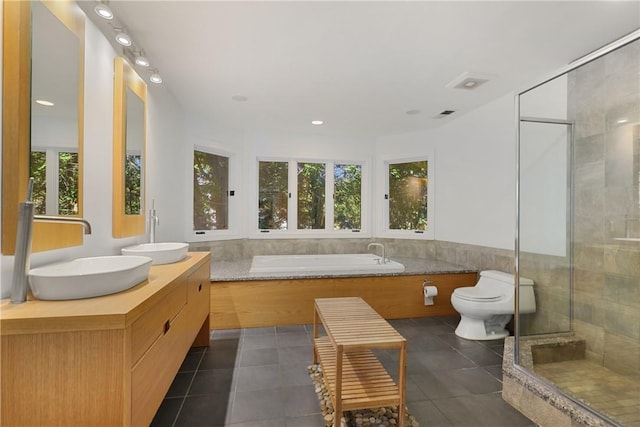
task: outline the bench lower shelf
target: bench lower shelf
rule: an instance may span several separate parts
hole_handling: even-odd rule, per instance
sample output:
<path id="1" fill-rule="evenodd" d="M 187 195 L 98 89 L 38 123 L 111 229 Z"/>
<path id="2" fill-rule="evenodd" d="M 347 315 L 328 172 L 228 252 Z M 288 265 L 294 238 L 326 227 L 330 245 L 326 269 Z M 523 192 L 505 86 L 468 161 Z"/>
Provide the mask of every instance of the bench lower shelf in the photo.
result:
<path id="1" fill-rule="evenodd" d="M 342 369 L 342 381 L 340 405 L 336 403 L 336 381 L 337 361 L 336 352 L 329 338 L 325 336 L 315 339 L 315 349 L 322 367 L 324 379 L 330 394 L 334 407 L 340 407 L 344 410 L 350 410 L 400 405 L 402 399 L 399 388 L 371 350 L 362 350 L 343 354 Z"/>

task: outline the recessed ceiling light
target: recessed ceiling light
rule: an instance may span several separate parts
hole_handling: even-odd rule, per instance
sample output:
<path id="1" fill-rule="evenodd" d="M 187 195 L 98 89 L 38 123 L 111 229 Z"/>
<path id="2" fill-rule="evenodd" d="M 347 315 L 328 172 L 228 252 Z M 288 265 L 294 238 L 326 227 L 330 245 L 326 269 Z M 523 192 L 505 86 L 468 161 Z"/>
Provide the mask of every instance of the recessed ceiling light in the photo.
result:
<path id="1" fill-rule="evenodd" d="M 238 102 L 246 102 L 248 99 L 248 97 L 241 95 L 233 95 L 231 99 Z"/>
<path id="2" fill-rule="evenodd" d="M 103 3 L 99 3 L 94 9 L 97 15 L 105 19 L 109 20 L 113 19 L 113 13 L 109 7 L 109 6 Z"/>
<path id="3" fill-rule="evenodd" d="M 409 110 L 404 114 L 411 115 L 416 115 L 421 113 L 421 110 L 415 109 L 411 109 L 413 110 Z"/>
<path id="4" fill-rule="evenodd" d="M 311 123 L 314 125 L 322 125 L 324 122 L 320 120 L 313 120 Z"/>
<path id="5" fill-rule="evenodd" d="M 36 100 L 35 102 L 40 105 L 46 106 L 49 107 L 56 105 L 53 102 L 44 100 Z"/>
<path id="6" fill-rule="evenodd" d="M 623 124 L 628 122 L 628 119 L 624 118 L 619 120 L 618 119 L 617 124 Z"/>

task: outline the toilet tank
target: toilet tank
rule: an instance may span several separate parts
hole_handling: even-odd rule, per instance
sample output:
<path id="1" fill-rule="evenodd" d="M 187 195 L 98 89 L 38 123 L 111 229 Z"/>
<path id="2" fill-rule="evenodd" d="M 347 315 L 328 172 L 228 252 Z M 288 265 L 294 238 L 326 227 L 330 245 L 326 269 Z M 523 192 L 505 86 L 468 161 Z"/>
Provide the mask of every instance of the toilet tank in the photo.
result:
<path id="1" fill-rule="evenodd" d="M 476 286 L 480 288 L 493 289 L 501 288 L 503 292 L 514 292 L 515 278 L 513 274 L 494 270 L 487 270 L 480 273 L 480 278 Z M 533 285 L 533 281 L 529 279 L 521 277 L 519 282 L 521 286 L 529 286 Z"/>

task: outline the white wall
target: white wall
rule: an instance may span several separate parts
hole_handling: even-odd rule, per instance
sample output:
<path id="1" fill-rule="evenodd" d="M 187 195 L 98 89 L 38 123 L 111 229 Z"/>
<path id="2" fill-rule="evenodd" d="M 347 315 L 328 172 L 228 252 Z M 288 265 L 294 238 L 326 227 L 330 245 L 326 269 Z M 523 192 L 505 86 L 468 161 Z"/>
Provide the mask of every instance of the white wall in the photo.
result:
<path id="1" fill-rule="evenodd" d="M 514 94 L 510 93 L 437 129 L 379 138 L 374 142 L 365 138 L 342 138 L 331 135 L 288 135 L 266 132 L 234 132 L 200 118 L 187 117 L 183 158 L 187 158 L 185 173 L 180 175 L 185 189 L 192 187 L 191 153 L 194 146 L 212 147 L 240 157 L 236 176 L 232 177 L 237 192 L 241 225 L 239 233 L 232 235 L 216 234 L 216 238 L 208 235 L 204 240 L 251 237 L 257 180 L 255 163 L 257 157 L 338 160 L 366 160 L 372 174 L 365 188 L 370 198 L 368 210 L 370 230 L 375 237 L 381 234 L 384 177 L 380 170 L 384 159 L 400 159 L 428 155 L 435 157 L 435 167 L 431 166 L 431 173 L 435 172 L 435 239 L 505 249 L 514 248 L 515 224 L 515 155 Z M 182 194 L 183 205 L 188 209 L 180 215 L 184 229 L 182 240 L 195 241 L 191 228 L 191 190 Z"/>
<path id="2" fill-rule="evenodd" d="M 265 158 L 307 160 L 365 161 L 368 165 L 372 164 L 375 143 L 371 139 L 317 134 L 287 134 L 263 130 L 259 131 L 231 129 L 204 118 L 188 115 L 186 119 L 185 134 L 185 143 L 181 145 L 186 172 L 181 175 L 183 194 L 182 200 L 186 209 L 180 222 L 183 232 L 181 240 L 193 241 L 256 237 L 254 226 L 257 201 L 257 158 Z M 194 236 L 192 228 L 192 187 L 193 183 L 192 166 L 194 147 L 209 148 L 231 157 L 230 188 L 236 191 L 236 195 L 230 199 L 231 208 L 235 208 L 236 214 L 231 216 L 232 226 L 237 224 L 233 233 L 215 232 L 216 235 Z M 363 185 L 368 187 L 371 194 L 371 179 L 369 175 Z"/>
<path id="3" fill-rule="evenodd" d="M 92 224 L 93 234 L 84 237 L 83 246 L 36 253 L 31 256 L 32 267 L 54 262 L 89 256 L 117 254 L 122 247 L 145 241 L 147 236 L 118 239 L 112 238 L 112 164 L 113 116 L 113 80 L 115 51 L 103 35 L 90 21 L 86 19 L 85 69 L 84 178 L 84 201 L 83 205 L 84 217 Z M 180 186 L 172 181 L 172 174 L 167 174 L 167 168 L 172 164 L 161 160 L 173 158 L 180 155 L 179 143 L 182 139 L 180 126 L 181 116 L 175 102 L 169 93 L 160 89 L 149 88 L 148 135 L 147 147 L 149 155 L 147 207 L 152 197 L 156 199 L 156 207 L 162 209 L 167 225 L 160 230 L 161 236 L 174 237 L 176 228 L 167 224 L 178 224 L 180 207 L 174 202 L 175 195 L 182 191 Z M 13 256 L 2 256 L 1 298 L 9 297 L 13 267 Z M 157 155 L 160 150 L 168 152 L 165 157 Z M 152 166 L 158 160 L 158 167 Z"/>
<path id="4" fill-rule="evenodd" d="M 146 152 L 147 156 L 146 195 L 146 215 L 151 208 L 153 203 L 160 221 L 156 234 L 156 241 L 181 241 L 185 240 L 180 226 L 183 222 L 188 206 L 185 197 L 185 186 L 180 166 L 186 163 L 184 128 L 184 114 L 165 84 L 148 83 L 147 108 L 148 120 Z"/>
<path id="5" fill-rule="evenodd" d="M 408 156 L 417 156 L 435 149 L 435 239 L 439 240 L 507 249 L 513 249 L 515 232 L 515 161 L 514 94 L 510 93 L 478 109 L 457 118 L 453 121 L 433 130 L 380 138 L 377 143 L 377 154 L 397 153 Z"/>

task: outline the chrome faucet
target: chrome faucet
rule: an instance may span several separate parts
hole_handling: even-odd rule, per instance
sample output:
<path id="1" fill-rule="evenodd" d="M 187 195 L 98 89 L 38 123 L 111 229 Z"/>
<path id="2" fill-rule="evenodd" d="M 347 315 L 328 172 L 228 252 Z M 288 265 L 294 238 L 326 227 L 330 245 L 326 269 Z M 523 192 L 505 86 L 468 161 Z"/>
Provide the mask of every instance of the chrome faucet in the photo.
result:
<path id="1" fill-rule="evenodd" d="M 30 268 L 30 261 L 33 225 L 34 221 L 64 223 L 79 223 L 83 225 L 84 229 L 84 234 L 91 234 L 91 226 L 89 222 L 81 218 L 75 217 L 65 217 L 41 215 L 34 215 L 34 205 L 31 199 L 33 186 L 33 178 L 29 178 L 26 201 L 19 204 L 18 220 L 12 282 L 11 302 L 15 304 L 26 302 L 28 283 L 28 272 Z"/>
<path id="2" fill-rule="evenodd" d="M 381 247 L 382 249 L 382 258 L 380 262 L 382 264 L 386 264 L 387 262 L 385 254 L 385 248 L 383 244 L 373 242 L 368 244 L 367 249 L 368 251 L 373 246 Z"/>
<path id="3" fill-rule="evenodd" d="M 77 223 L 83 225 L 85 235 L 89 235 L 92 234 L 92 228 L 90 223 L 86 220 L 82 218 L 76 217 L 53 216 L 47 215 L 34 215 L 33 219 L 36 222 L 64 223 Z"/>
<path id="4" fill-rule="evenodd" d="M 155 200 L 152 200 L 152 207 L 149 212 L 149 219 L 150 239 L 150 243 L 155 243 L 155 240 L 156 228 L 159 224 L 159 218 L 156 214 L 155 205 Z"/>

